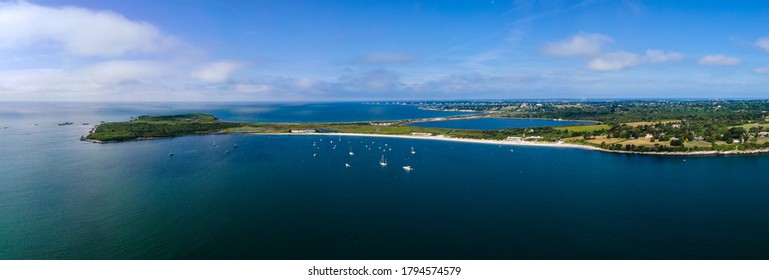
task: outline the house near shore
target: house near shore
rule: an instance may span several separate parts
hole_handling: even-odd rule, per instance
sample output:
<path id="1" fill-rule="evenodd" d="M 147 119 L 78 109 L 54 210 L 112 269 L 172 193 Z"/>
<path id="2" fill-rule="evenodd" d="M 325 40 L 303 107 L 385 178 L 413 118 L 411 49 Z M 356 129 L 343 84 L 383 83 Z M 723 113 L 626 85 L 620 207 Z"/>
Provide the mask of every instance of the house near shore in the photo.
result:
<path id="1" fill-rule="evenodd" d="M 646 139 L 654 138 L 653 137 L 653 135 L 651 134 L 647 134 L 643 137 Z"/>
<path id="2" fill-rule="evenodd" d="M 540 140 L 544 138 L 541 136 L 529 136 L 524 138 L 526 140 Z"/>
<path id="3" fill-rule="evenodd" d="M 519 142 L 523 141 L 522 137 L 521 137 L 510 136 L 506 138 L 505 141 L 508 141 Z"/>
<path id="4" fill-rule="evenodd" d="M 304 130 L 292 130 L 289 132 L 293 133 L 302 134 L 312 133 L 316 133 L 317 131 L 313 129 L 306 129 Z"/>
<path id="5" fill-rule="evenodd" d="M 390 126 L 394 124 L 394 122 L 370 122 L 370 125 L 377 126 Z"/>

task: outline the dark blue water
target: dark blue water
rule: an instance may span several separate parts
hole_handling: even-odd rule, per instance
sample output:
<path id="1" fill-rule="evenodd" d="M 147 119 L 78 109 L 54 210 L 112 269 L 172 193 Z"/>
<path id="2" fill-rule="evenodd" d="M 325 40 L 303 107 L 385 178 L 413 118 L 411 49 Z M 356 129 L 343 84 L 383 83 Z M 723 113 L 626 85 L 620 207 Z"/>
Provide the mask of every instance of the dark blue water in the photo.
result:
<path id="1" fill-rule="evenodd" d="M 689 157 L 661 157 L 614 154 L 567 148 L 516 147 L 423 140 L 358 137 L 237 135 L 202 136 L 111 144 L 92 144 L 77 140 L 90 127 L 79 124 L 59 127 L 43 120 L 123 119 L 137 112 L 99 113 L 100 108 L 82 109 L 82 117 L 68 107 L 57 111 L 46 107 L 47 114 L 34 109 L 18 118 L 3 114 L 0 124 L 0 153 L 0 259 L 765 259 L 769 256 L 769 190 L 762 175 L 769 165 L 769 156 Z M 383 169 L 378 163 L 383 153 L 390 164 Z M 414 167 L 412 172 L 403 171 L 404 164 Z M 176 156 L 167 156 L 171 147 Z"/>
<path id="2" fill-rule="evenodd" d="M 497 130 L 512 128 L 545 127 L 543 126 L 562 126 L 586 124 L 592 124 L 595 122 L 579 121 L 562 121 L 546 119 L 507 118 L 473 118 L 467 119 L 423 122 L 408 124 L 412 126 L 416 126 L 438 128 L 461 129 Z"/>

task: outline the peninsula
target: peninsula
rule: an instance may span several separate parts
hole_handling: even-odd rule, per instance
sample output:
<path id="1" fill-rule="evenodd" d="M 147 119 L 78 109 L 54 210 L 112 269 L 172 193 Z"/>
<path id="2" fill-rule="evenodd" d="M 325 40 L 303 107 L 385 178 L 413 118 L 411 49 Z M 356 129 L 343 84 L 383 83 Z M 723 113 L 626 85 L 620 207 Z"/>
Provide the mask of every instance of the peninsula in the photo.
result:
<path id="1" fill-rule="evenodd" d="M 769 152 L 769 102 L 758 100 L 745 101 L 614 101 L 592 102 L 559 101 L 543 102 L 502 101 L 498 102 L 462 102 L 406 103 L 430 110 L 473 110 L 479 115 L 440 118 L 444 120 L 462 118 L 494 117 L 507 118 L 544 118 L 570 120 L 594 120 L 594 124 L 551 127 L 512 128 L 499 130 L 454 129 L 422 127 L 410 124 L 431 120 L 427 119 L 377 122 L 333 123 L 258 123 L 224 122 L 211 115 L 203 114 L 189 114 L 158 116 L 138 116 L 127 122 L 112 122 L 98 125 L 82 139 L 101 143 L 218 133 L 292 134 L 324 134 L 403 137 L 515 145 L 540 145 L 583 148 L 613 152 L 670 155 L 713 154 L 737 154 Z"/>

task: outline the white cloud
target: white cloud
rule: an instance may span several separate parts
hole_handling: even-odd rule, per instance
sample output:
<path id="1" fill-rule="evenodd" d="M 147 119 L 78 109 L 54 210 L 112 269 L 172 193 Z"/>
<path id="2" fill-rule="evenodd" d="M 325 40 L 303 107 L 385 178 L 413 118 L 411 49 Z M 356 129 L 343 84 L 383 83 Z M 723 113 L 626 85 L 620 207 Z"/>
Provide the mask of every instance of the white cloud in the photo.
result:
<path id="1" fill-rule="evenodd" d="M 70 7 L 51 8 L 24 2 L 6 2 L 0 4 L 0 49 L 19 49 L 38 46 L 60 48 L 69 54 L 88 56 L 118 56 L 134 53 L 151 53 L 161 51 L 165 49 L 176 42 L 174 38 L 164 35 L 155 27 L 149 23 L 129 20 L 121 15 L 107 11 L 94 11 L 82 8 Z"/>
<path id="2" fill-rule="evenodd" d="M 380 52 L 378 53 L 372 53 L 360 56 L 356 60 L 356 62 L 364 64 L 389 64 L 408 63 L 418 60 L 415 56 L 407 54 L 402 53 L 386 52 Z"/>
<path id="3" fill-rule="evenodd" d="M 683 54 L 678 53 L 674 52 L 667 52 L 656 50 L 647 50 L 645 55 L 644 60 L 651 63 L 658 63 L 675 62 L 683 60 Z"/>
<path id="4" fill-rule="evenodd" d="M 627 52 L 615 52 L 603 55 L 602 55 L 592 60 L 588 63 L 588 68 L 592 70 L 599 71 L 616 71 L 623 70 L 628 68 L 633 67 L 641 63 L 643 61 L 639 55 Z"/>
<path id="5" fill-rule="evenodd" d="M 758 67 L 753 69 L 753 72 L 757 74 L 769 74 L 769 67 Z"/>
<path id="6" fill-rule="evenodd" d="M 218 83 L 227 81 L 229 78 L 231 73 L 245 66 L 241 63 L 236 61 L 219 61 L 216 62 L 200 66 L 191 73 L 193 77 L 207 83 Z"/>
<path id="7" fill-rule="evenodd" d="M 739 58 L 724 56 L 726 55 L 717 54 L 719 55 L 708 55 L 701 58 L 698 62 L 701 65 L 705 65 L 726 66 L 732 66 L 741 64 L 741 60 Z"/>
<path id="8" fill-rule="evenodd" d="M 756 44 L 756 46 L 768 52 L 769 52 L 769 37 L 765 37 L 758 39 L 755 44 Z"/>
<path id="9" fill-rule="evenodd" d="M 3 89 L 0 93 L 12 93 L 24 95 L 29 94 L 59 94 L 64 93 L 80 95 L 98 95 L 117 91 L 124 87 L 140 86 L 145 85 L 158 86 L 150 81 L 171 77 L 173 74 L 170 68 L 160 63 L 151 61 L 107 61 L 86 66 L 81 68 L 67 69 L 41 68 L 6 71 L 0 73 L 0 85 Z"/>
<path id="10" fill-rule="evenodd" d="M 583 34 L 581 33 L 565 40 L 545 44 L 541 49 L 541 53 L 546 55 L 553 56 L 575 57 L 584 56 L 591 56 L 599 54 L 601 52 L 603 45 L 614 41 L 611 37 L 601 34 L 596 33 L 588 34 Z"/>

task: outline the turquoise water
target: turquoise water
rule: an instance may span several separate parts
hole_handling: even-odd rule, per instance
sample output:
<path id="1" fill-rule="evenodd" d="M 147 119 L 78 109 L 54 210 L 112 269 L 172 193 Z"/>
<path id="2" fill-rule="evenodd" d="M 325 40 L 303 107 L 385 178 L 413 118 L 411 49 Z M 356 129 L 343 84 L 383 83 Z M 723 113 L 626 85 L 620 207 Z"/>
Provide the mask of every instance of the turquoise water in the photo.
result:
<path id="1" fill-rule="evenodd" d="M 0 132 L 0 258 L 5 259 L 764 259 L 769 258 L 769 193 L 762 175 L 769 165 L 769 156 L 665 157 L 614 154 L 576 149 L 487 145 L 439 141 L 360 137 L 236 135 L 214 135 L 100 145 L 77 141 L 90 127 L 79 124 L 61 127 L 50 121 L 89 121 L 125 119 L 137 111 L 113 111 L 100 107 L 73 109 L 69 104 L 63 109 L 32 107 L 33 114 L 7 114 L 9 107 L 1 107 Z M 390 164 L 383 169 L 378 163 L 383 153 Z M 401 169 L 404 164 L 415 168 L 410 173 Z M 166 155 L 173 148 L 174 158 Z"/>
<path id="2" fill-rule="evenodd" d="M 543 126 L 563 126 L 585 124 L 592 124 L 595 122 L 579 121 L 562 121 L 547 119 L 506 118 L 473 118 L 467 119 L 423 122 L 408 124 L 412 126 L 416 126 L 438 128 L 461 129 L 499 130 L 503 129 L 512 128 L 545 127 Z"/>

